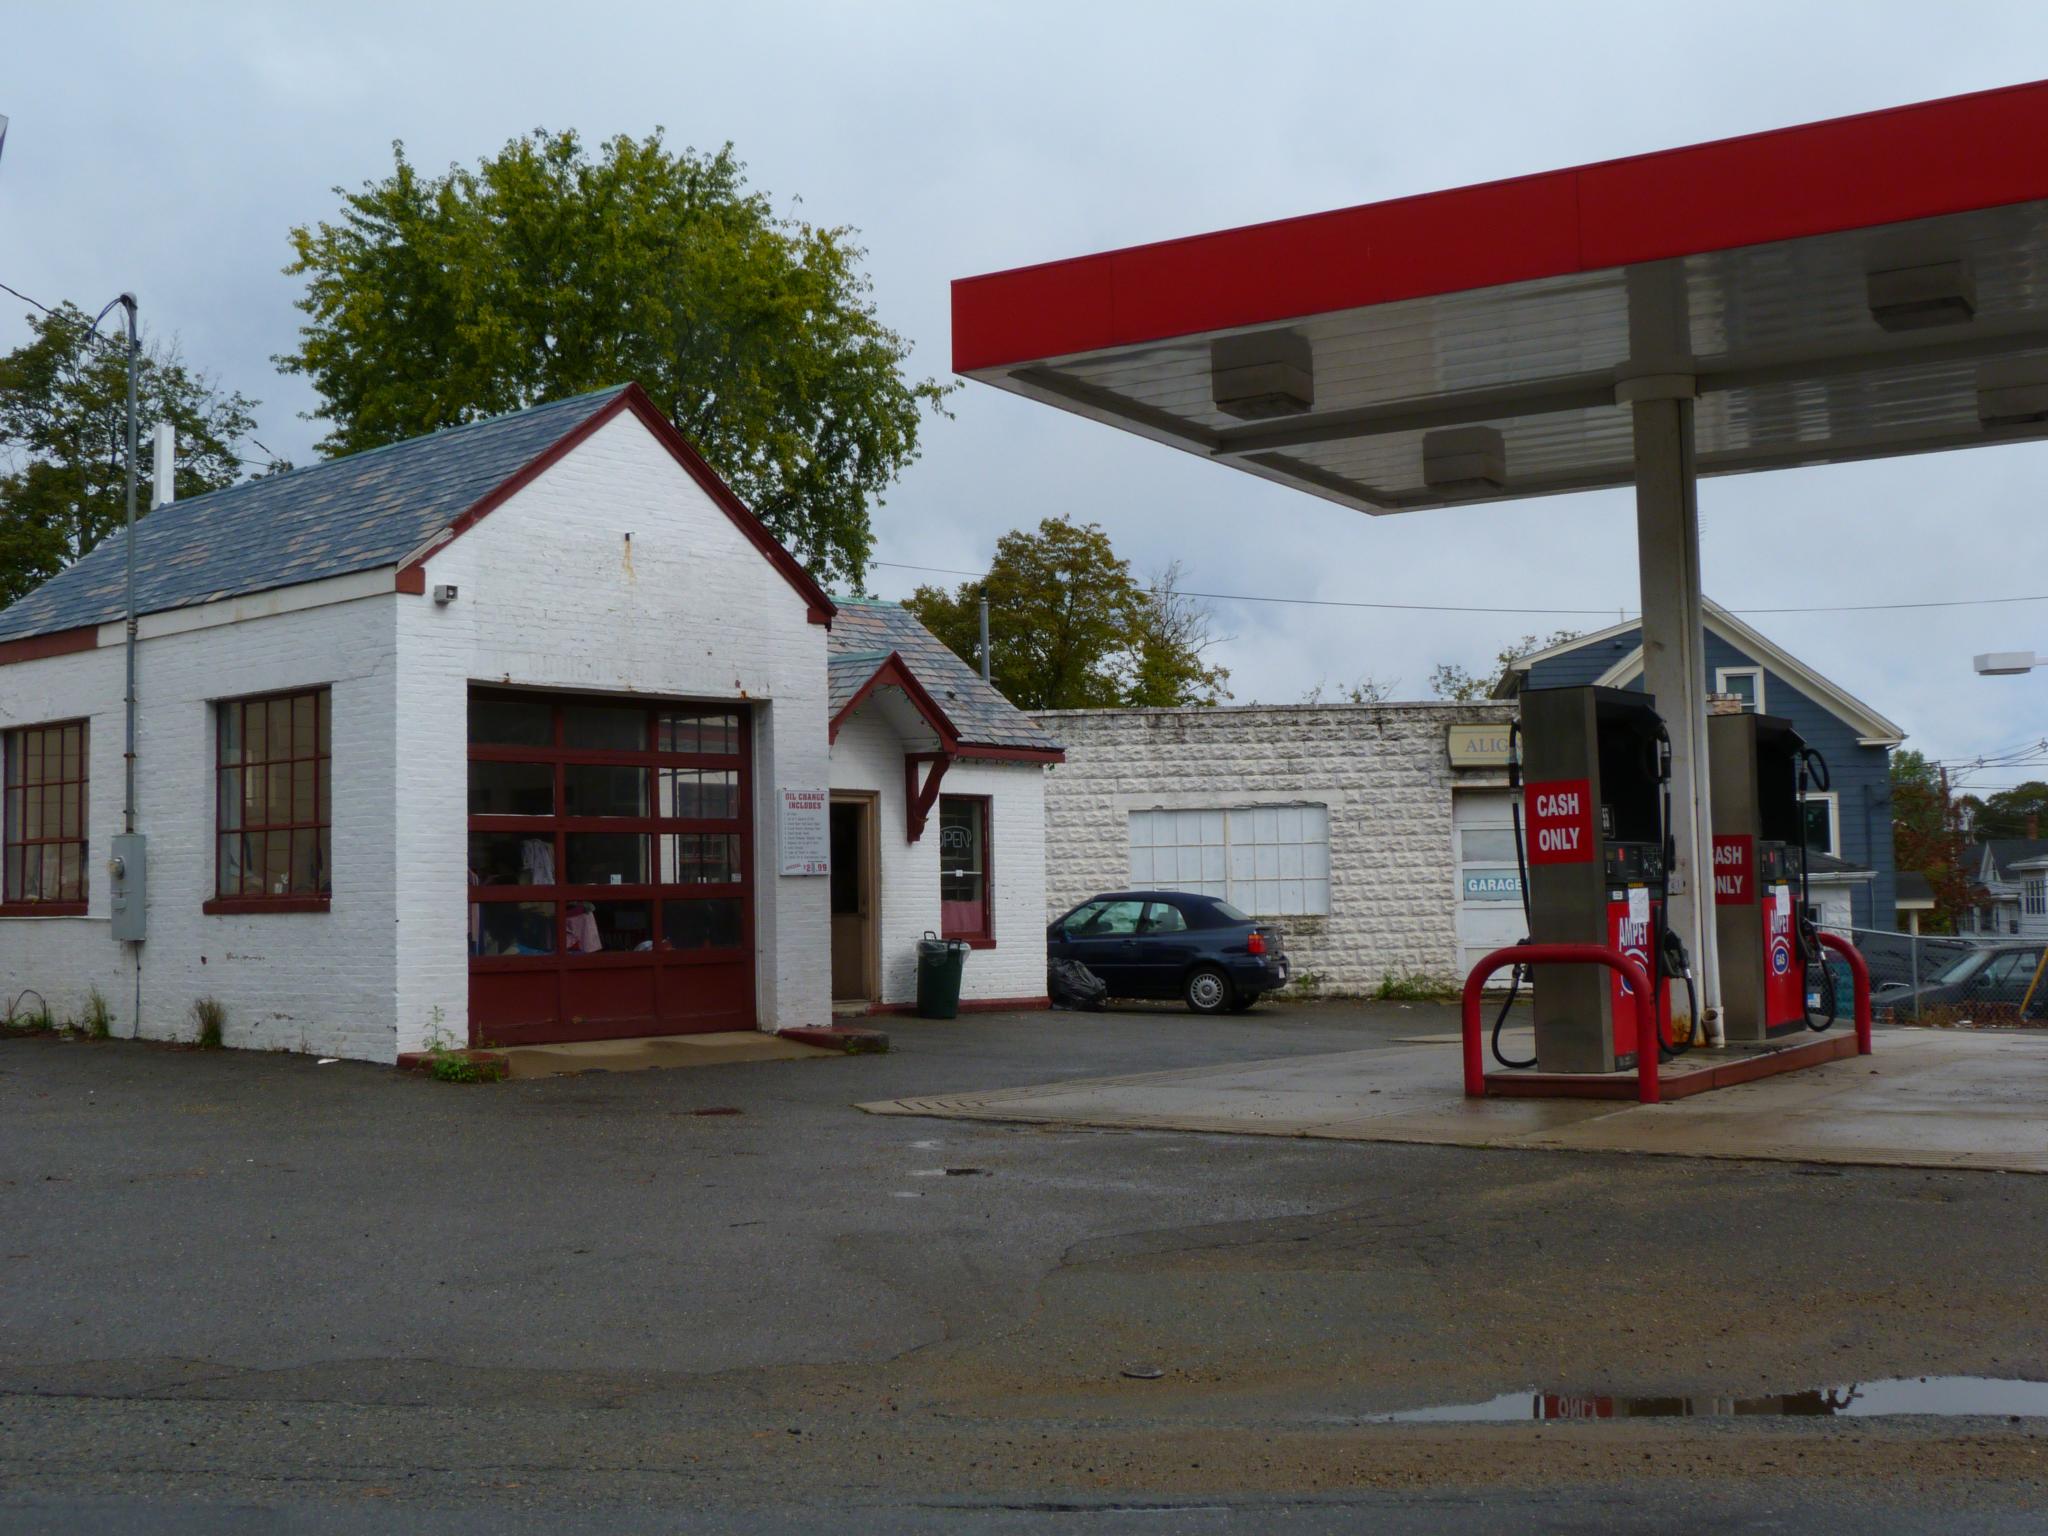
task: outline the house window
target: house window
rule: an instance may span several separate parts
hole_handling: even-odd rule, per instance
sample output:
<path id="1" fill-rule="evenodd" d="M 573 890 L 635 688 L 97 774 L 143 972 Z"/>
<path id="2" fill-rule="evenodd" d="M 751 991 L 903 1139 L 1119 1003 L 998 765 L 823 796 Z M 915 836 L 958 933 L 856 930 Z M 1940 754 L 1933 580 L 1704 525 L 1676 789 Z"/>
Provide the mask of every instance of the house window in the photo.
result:
<path id="1" fill-rule="evenodd" d="M 2048 915 L 2048 877 L 2030 877 L 2025 880 L 2023 888 L 2023 912 L 2029 916 L 2039 916 Z"/>
<path id="2" fill-rule="evenodd" d="M 331 693 L 325 687 L 293 693 L 224 701 L 216 706 L 216 891 L 207 911 L 325 910 L 331 894 Z"/>
<path id="3" fill-rule="evenodd" d="M 1837 792 L 1807 792 L 1803 799 L 1806 847 L 1809 853 L 1821 853 L 1840 856 L 1839 819 L 1839 801 Z"/>
<path id="4" fill-rule="evenodd" d="M 1246 911 L 1260 916 L 1327 915 L 1329 908 L 1329 859 L 1327 809 L 1319 804 L 1206 809 L 1133 811 L 1130 815 L 1130 874 L 1132 887 L 1176 890 L 1225 898 Z"/>
<path id="5" fill-rule="evenodd" d="M 12 730 L 0 738 L 0 755 L 4 755 L 4 795 L 0 795 L 0 850 L 4 850 L 4 884 L 0 884 L 0 897 L 6 907 L 20 907 L 40 914 L 83 913 L 87 904 L 88 726 L 81 720 Z"/>
<path id="6" fill-rule="evenodd" d="M 990 801 L 980 797 L 941 796 L 939 826 L 940 885 L 942 932 L 945 937 L 974 943 L 992 943 L 990 844 Z"/>
<path id="7" fill-rule="evenodd" d="M 1736 695 L 1742 702 L 1743 712 L 1762 713 L 1765 707 L 1763 670 L 1759 667 L 1718 668 L 1716 675 L 1716 692 Z"/>

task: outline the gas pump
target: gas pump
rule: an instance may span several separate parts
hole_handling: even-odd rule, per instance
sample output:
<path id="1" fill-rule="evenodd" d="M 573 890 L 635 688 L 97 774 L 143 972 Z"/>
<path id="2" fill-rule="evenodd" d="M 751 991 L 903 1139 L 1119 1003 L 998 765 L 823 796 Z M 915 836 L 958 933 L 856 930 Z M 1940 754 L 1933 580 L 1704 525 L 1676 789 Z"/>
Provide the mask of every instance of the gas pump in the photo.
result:
<path id="1" fill-rule="evenodd" d="M 1638 1041 L 1634 999 L 1619 974 L 1597 966 L 1564 965 L 1545 968 L 1535 994 L 1536 1067 L 1543 1072 L 1606 1073 L 1631 1068 L 1640 1049 L 1657 1049 L 1670 1040 L 1670 978 L 1689 977 L 1688 963 L 1665 922 L 1669 852 L 1669 741 L 1652 699 L 1644 694 L 1598 686 L 1526 690 L 1521 695 L 1518 838 L 1531 940 L 1538 943 L 1584 943 L 1620 950 L 1641 962 L 1656 986 L 1659 1041 Z"/>
<path id="2" fill-rule="evenodd" d="M 1743 713 L 1710 716 L 1707 723 L 1712 805 L 1715 911 L 1720 950 L 1726 1034 L 1731 1044 L 1760 1045 L 1804 1029 L 1825 1030 L 1838 1012 L 1832 975 L 1825 966 L 1808 908 L 1805 788 L 1809 783 L 1828 784 L 1825 760 L 1807 746 L 1789 722 L 1774 716 Z"/>

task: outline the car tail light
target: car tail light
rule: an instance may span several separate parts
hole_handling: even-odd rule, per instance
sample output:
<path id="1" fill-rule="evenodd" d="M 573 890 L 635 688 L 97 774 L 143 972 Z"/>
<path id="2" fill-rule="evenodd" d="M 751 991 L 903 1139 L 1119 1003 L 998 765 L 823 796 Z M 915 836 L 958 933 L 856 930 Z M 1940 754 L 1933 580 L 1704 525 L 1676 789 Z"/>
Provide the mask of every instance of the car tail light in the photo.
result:
<path id="1" fill-rule="evenodd" d="M 1247 949 L 1249 954 L 1254 956 L 1263 955 L 1266 951 L 1266 945 L 1262 935 L 1255 930 L 1249 936 Z"/>

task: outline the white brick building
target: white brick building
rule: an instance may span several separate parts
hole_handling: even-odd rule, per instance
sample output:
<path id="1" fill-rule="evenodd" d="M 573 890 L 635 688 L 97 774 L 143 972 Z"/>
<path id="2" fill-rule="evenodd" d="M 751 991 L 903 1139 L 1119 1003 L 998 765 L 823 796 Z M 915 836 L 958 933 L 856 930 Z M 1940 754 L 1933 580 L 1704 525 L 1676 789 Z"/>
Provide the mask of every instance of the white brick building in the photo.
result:
<path id="1" fill-rule="evenodd" d="M 1218 895 L 1281 926 L 1296 971 L 1330 992 L 1368 992 L 1388 976 L 1461 977 L 1474 958 L 1523 935 L 1510 830 L 1505 731 L 1515 707 L 1492 702 L 1057 711 L 1035 717 L 1062 741 L 1068 759 L 1047 782 L 1046 819 L 1049 917 L 1098 892 L 1150 888 L 1187 889 Z M 1460 736 L 1459 766 L 1453 765 L 1452 736 Z"/>
<path id="2" fill-rule="evenodd" d="M 228 1044 L 388 1060 L 433 1038 L 476 1044 L 830 1022 L 833 882 L 824 874 L 827 788 L 870 795 L 883 816 L 878 1001 L 903 996 L 910 932 L 943 927 L 937 839 L 909 840 L 903 748 L 870 739 L 895 685 L 871 688 L 846 751 L 833 748 L 829 644 L 838 608 L 717 479 L 638 389 L 629 385 L 175 503 L 138 524 L 137 831 L 147 837 L 143 942 L 114 937 L 113 837 L 123 829 L 123 544 L 119 536 L 0 615 L 0 1005 L 31 988 L 61 1016 L 78 1016 L 93 988 L 112 1006 L 116 1033 L 189 1039 L 197 999 L 222 1004 Z M 1039 826 L 1044 749 L 1013 756 L 942 730 L 920 745 L 951 767 L 948 792 L 983 794 L 999 866 L 978 871 L 987 928 L 1007 931 L 1043 905 Z M 968 972 L 985 996 L 1042 994 L 1042 963 L 1030 978 L 1007 958 Z M 785 790 L 810 791 L 818 814 L 784 819 Z M 780 874 L 791 852 L 817 873 Z"/>

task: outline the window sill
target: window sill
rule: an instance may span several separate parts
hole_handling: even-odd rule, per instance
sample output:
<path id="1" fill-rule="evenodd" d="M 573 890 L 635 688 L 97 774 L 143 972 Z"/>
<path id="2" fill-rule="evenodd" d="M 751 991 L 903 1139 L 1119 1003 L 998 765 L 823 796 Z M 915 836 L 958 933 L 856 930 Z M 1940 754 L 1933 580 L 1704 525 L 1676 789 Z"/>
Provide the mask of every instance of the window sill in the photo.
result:
<path id="1" fill-rule="evenodd" d="M 324 913 L 330 910 L 331 898 L 323 896 L 306 897 L 257 897 L 215 898 L 203 902 L 202 912 L 209 915 L 234 915 L 308 913 Z"/>
<path id="2" fill-rule="evenodd" d="M 0 918 L 11 917 L 78 917 L 87 915 L 88 905 L 85 901 L 73 902 L 29 902 L 0 904 Z"/>
<path id="3" fill-rule="evenodd" d="M 973 950 L 989 950 L 997 947 L 997 941 L 991 937 L 980 935 L 949 933 L 941 936 L 949 941 L 963 941 Z"/>

